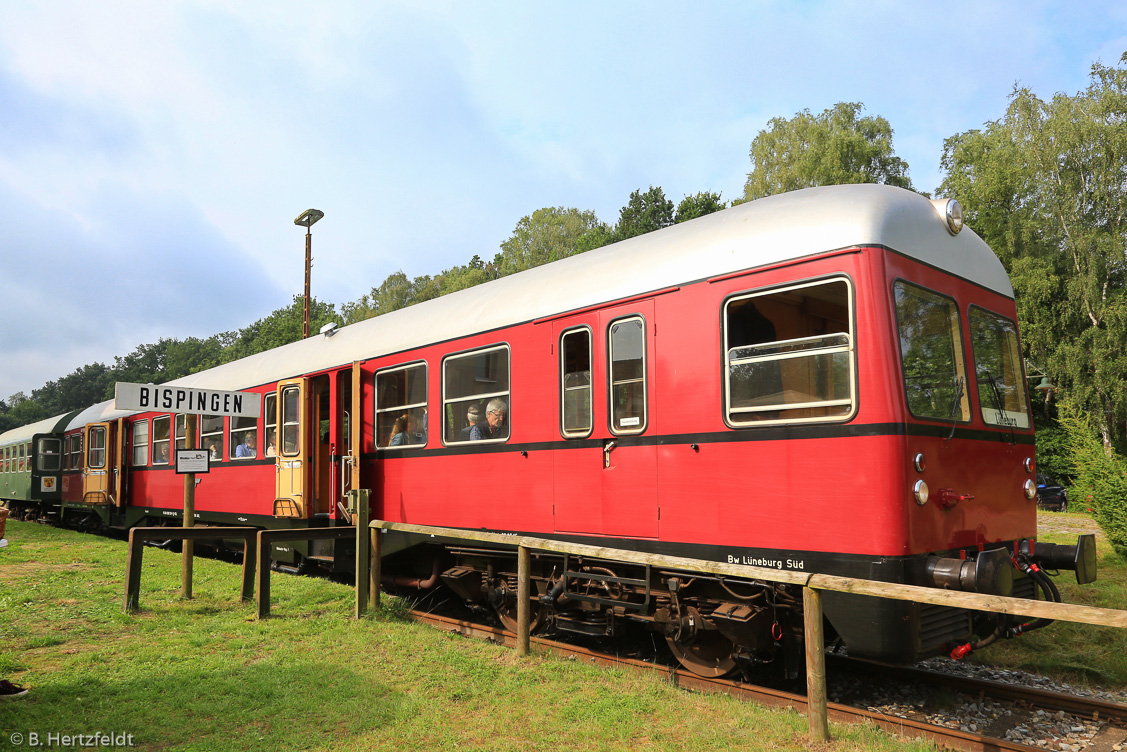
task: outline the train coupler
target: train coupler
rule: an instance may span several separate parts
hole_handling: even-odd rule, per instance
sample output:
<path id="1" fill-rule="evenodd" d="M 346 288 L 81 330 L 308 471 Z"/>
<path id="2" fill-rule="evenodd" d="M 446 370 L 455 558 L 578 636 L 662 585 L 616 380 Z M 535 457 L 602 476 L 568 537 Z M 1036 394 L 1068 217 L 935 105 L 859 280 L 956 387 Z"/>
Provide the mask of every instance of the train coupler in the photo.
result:
<path id="1" fill-rule="evenodd" d="M 1021 542 L 1020 551 L 1034 563 L 1043 569 L 1054 570 L 1073 570 L 1078 584 L 1087 584 L 1097 581 L 1096 543 L 1094 534 L 1079 535 L 1076 545 L 1067 545 L 1037 542 L 1026 540 Z"/>

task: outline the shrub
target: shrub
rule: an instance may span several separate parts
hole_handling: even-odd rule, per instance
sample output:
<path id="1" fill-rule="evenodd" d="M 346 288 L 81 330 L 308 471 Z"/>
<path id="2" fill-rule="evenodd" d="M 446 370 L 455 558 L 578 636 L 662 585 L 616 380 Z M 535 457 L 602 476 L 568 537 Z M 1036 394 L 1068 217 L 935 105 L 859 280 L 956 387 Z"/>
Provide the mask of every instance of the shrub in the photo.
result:
<path id="1" fill-rule="evenodd" d="M 1060 424 L 1067 434 L 1067 443 L 1075 480 L 1074 498 L 1078 500 L 1090 498 L 1089 505 L 1093 509 L 1096 519 L 1114 549 L 1122 555 L 1127 555 L 1127 460 L 1113 450 L 1106 450 L 1091 424 L 1089 417 L 1074 408 L 1061 409 Z"/>

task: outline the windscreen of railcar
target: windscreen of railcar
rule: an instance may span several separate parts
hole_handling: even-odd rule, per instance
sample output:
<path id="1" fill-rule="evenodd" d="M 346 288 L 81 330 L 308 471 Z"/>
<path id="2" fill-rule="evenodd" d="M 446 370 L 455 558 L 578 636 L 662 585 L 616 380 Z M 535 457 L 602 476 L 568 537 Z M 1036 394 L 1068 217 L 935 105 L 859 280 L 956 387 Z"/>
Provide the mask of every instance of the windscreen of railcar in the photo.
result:
<path id="1" fill-rule="evenodd" d="M 1016 327 L 1012 320 L 977 307 L 971 306 L 969 318 L 979 402 L 983 420 L 987 424 L 1021 428 L 1029 428 L 1028 404 Z"/>
<path id="2" fill-rule="evenodd" d="M 970 421 L 970 409 L 966 386 L 966 369 L 958 308 L 953 299 L 935 292 L 900 281 L 893 284 L 906 398 L 909 409 L 914 416 L 922 418 L 964 421 Z"/>

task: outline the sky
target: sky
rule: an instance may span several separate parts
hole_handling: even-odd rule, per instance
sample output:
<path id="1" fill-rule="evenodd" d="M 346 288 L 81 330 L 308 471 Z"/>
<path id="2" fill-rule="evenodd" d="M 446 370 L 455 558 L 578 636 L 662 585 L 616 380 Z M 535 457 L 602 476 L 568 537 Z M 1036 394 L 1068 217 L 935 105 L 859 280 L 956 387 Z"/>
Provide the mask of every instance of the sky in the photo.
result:
<path id="1" fill-rule="evenodd" d="M 933 3 L 829 1 L 485 3 L 427 2 L 271 2 L 0 0 L 0 296 L 6 322 L 0 328 L 0 398 L 37 388 L 92 362 L 107 363 L 145 343 L 237 330 L 283 306 L 304 288 L 304 230 L 292 221 L 308 207 L 326 214 L 313 228 L 312 294 L 337 306 L 357 299 L 398 269 L 413 277 L 494 255 L 521 218 L 545 206 L 579 207 L 613 224 L 631 191 L 659 185 L 673 202 L 707 189 L 727 200 L 743 195 L 751 141 L 772 119 L 855 101 L 892 124 L 896 154 L 907 161 L 914 186 L 929 193 L 939 185 L 943 139 L 1001 117 L 1016 83 L 1045 98 L 1086 88 L 1093 62 L 1115 65 L 1127 47 L 1127 2 L 1098 0 L 1073 4 L 1034 1 Z"/>

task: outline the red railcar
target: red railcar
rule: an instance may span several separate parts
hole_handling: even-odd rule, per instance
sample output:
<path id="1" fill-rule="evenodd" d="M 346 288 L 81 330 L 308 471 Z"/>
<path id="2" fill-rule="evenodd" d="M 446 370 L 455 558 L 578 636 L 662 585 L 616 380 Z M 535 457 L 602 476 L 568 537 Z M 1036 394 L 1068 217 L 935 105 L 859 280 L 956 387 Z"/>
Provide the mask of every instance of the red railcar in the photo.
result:
<path id="1" fill-rule="evenodd" d="M 200 418 L 199 446 L 215 446 L 213 469 L 196 488 L 197 518 L 213 522 L 281 526 L 349 524 L 343 496 L 352 487 L 372 489 L 372 516 L 386 520 L 528 534 L 755 565 L 1026 596 L 1056 597 L 1050 582 L 1030 565 L 1039 560 L 1095 578 L 1091 540 L 1051 550 L 1037 546 L 1034 445 L 1011 286 L 997 257 L 960 220 L 957 205 L 882 185 L 816 188 L 771 197 L 433 300 L 178 380 L 175 387 L 251 390 L 263 394 L 263 419 Z M 633 623 L 661 631 L 682 663 L 703 674 L 717 674 L 801 650 L 799 600 L 785 588 L 637 569 L 618 562 L 536 560 L 537 619 L 549 629 L 607 635 Z M 107 402 L 75 417 L 67 436 L 63 512 L 122 526 L 180 515 L 184 484 L 160 459 L 183 434 L 175 415 L 115 413 Z M 825 600 L 829 626 L 854 654 L 901 662 L 1014 631 L 1005 617 L 975 622 L 965 610 L 832 595 Z M 513 554 L 403 538 L 389 541 L 386 571 L 416 585 L 427 571 L 465 600 L 493 606 L 505 622 L 515 610 Z M 282 554 L 293 561 L 347 559 L 351 552 L 297 547 Z"/>

